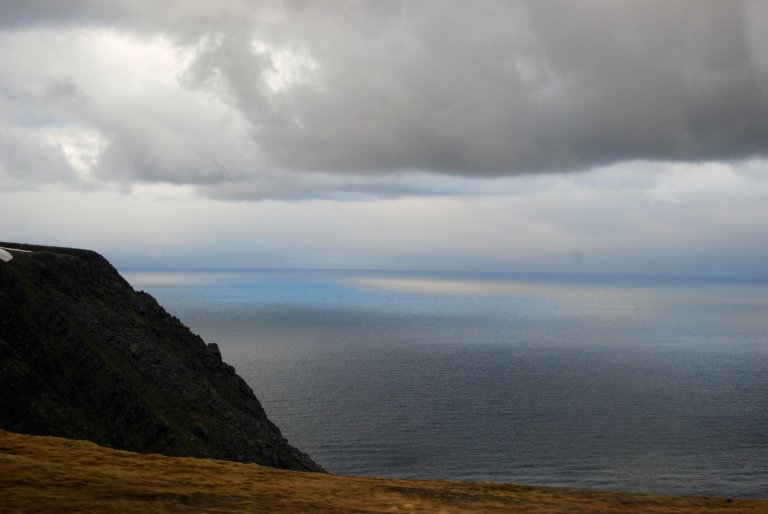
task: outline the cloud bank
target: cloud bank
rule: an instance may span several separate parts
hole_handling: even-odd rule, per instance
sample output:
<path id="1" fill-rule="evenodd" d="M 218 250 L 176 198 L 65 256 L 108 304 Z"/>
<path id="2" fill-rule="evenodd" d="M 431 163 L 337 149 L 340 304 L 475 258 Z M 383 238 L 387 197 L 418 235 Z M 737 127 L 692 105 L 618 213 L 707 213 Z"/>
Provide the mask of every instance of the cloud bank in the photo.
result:
<path id="1" fill-rule="evenodd" d="M 495 177 L 582 170 L 628 161 L 717 161 L 746 159 L 768 155 L 768 5 L 758 0 L 692 0 L 669 3 L 658 0 L 511 1 L 393 0 L 164 2 L 72 1 L 53 2 L 1 0 L 0 9 L 0 177 L 4 189 L 55 183 L 83 188 L 109 184 L 164 183 L 193 186 L 205 195 L 223 198 L 283 198 L 354 194 L 391 195 L 433 192 L 422 176 Z"/>
<path id="2" fill-rule="evenodd" d="M 328 266 L 726 275 L 765 277 L 768 261 L 766 226 L 768 198 L 768 2 L 757 0 L 477 0 L 222 0 L 216 1 L 0 0 L 0 231 L 4 239 L 96 248 L 125 265 Z M 224 252 L 200 253 L 201 241 Z"/>
<path id="3" fill-rule="evenodd" d="M 149 185 L 127 196 L 118 192 L 28 191 L 0 194 L 0 227 L 5 239 L 99 249 L 120 267 L 327 267 L 397 269 L 433 269 L 557 272 L 569 273 L 755 277 L 768 278 L 768 239 L 764 238 L 768 211 L 768 161 L 754 161 L 747 165 L 634 164 L 611 167 L 573 175 L 532 175 L 506 180 L 502 196 L 492 196 L 489 191 L 471 196 L 404 197 L 338 201 L 329 200 L 234 202 L 179 195 L 176 187 L 163 192 Z"/>

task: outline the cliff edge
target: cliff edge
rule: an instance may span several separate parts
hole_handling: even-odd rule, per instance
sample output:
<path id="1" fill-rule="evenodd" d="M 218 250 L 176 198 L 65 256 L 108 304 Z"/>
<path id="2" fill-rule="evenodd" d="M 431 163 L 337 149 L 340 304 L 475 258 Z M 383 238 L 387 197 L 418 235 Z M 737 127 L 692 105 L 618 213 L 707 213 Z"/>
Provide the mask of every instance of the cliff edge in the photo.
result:
<path id="1" fill-rule="evenodd" d="M 135 291 L 103 257 L 93 251 L 6 243 L 0 243 L 14 258 L 0 265 L 0 428 L 17 432 L 90 440 L 98 444 L 129 451 L 251 462 L 273 467 L 307 471 L 323 471 L 310 457 L 289 445 L 276 426 L 269 419 L 249 386 L 222 359 L 216 344 L 208 344 L 163 309 L 150 294 Z"/>

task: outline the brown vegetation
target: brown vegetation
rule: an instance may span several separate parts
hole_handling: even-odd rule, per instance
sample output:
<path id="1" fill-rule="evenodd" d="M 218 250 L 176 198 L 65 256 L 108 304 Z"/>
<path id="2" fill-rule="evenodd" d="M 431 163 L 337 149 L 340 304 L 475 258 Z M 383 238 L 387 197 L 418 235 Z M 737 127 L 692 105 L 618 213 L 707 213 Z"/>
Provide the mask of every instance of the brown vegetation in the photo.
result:
<path id="1" fill-rule="evenodd" d="M 291 512 L 431 512 L 632 513 L 768 513 L 768 500 L 731 500 L 719 498 L 687 498 L 572 490 L 518 485 L 348 477 L 280 470 L 255 465 L 223 461 L 141 454 L 104 448 L 89 442 L 60 438 L 23 435 L 0 430 L 0 511 L 7 512 Z"/>

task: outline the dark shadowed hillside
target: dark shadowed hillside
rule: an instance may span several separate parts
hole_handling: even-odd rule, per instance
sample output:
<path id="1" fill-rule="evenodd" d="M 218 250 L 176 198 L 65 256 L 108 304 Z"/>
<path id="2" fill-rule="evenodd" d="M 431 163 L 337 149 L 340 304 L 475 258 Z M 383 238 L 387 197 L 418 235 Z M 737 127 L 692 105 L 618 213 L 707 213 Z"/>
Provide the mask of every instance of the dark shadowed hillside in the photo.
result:
<path id="1" fill-rule="evenodd" d="M 104 258 L 92 251 L 0 243 L 4 247 L 30 251 L 11 251 L 13 259 L 0 265 L 0 427 L 17 432 L 85 439 L 114 448 L 179 456 L 209 457 L 298 470 L 322 470 L 308 456 L 289 445 L 275 425 L 270 422 L 249 386 L 223 361 L 216 345 L 208 344 L 163 309 L 149 294 L 135 291 Z"/>

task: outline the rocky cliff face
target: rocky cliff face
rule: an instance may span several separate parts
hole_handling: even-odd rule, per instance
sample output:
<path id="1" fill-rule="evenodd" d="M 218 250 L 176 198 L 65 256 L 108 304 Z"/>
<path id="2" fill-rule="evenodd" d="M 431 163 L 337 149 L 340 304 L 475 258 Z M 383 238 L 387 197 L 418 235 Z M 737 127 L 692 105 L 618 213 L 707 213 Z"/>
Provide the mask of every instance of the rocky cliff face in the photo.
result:
<path id="1" fill-rule="evenodd" d="M 104 258 L 92 251 L 1 243 L 2 247 L 22 249 L 30 252 L 10 251 L 14 259 L 0 263 L 0 427 L 11 431 L 83 439 L 124 450 L 234 460 L 296 470 L 323 471 L 308 456 L 289 445 L 275 425 L 270 422 L 249 386 L 222 359 L 216 344 L 208 344 L 163 309 L 149 294 L 135 291 Z"/>

